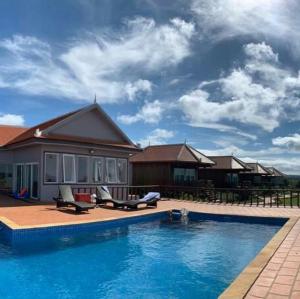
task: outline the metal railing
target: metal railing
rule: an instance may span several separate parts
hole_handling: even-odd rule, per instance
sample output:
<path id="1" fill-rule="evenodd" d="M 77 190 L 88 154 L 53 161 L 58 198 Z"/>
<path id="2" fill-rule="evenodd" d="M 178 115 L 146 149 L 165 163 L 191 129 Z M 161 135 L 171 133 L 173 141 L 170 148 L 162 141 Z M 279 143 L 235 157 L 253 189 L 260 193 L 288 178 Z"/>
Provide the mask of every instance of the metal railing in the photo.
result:
<path id="1" fill-rule="evenodd" d="M 162 198 L 167 199 L 184 200 L 198 202 L 202 202 L 220 204 L 245 205 L 251 206 L 274 207 L 300 207 L 300 189 L 269 189 L 247 188 L 211 188 L 203 187 L 181 186 L 166 186 L 152 185 L 138 186 L 110 185 L 108 187 L 113 198 L 123 200 L 134 200 L 142 197 L 149 192 L 160 192 Z M 84 193 L 97 194 L 96 187 L 86 187 L 76 186 L 73 190 L 74 193 Z"/>
<path id="2" fill-rule="evenodd" d="M 135 186 L 118 185 L 109 185 L 108 188 L 112 197 L 115 199 L 127 201 L 128 200 L 135 200 L 141 198 L 146 194 L 149 192 L 160 192 L 160 186 L 158 185 Z M 86 193 L 99 195 L 97 193 L 97 189 L 95 186 L 91 187 L 81 186 L 77 186 L 73 188 L 72 189 L 74 194 L 77 193 Z"/>
<path id="3" fill-rule="evenodd" d="M 279 207 L 300 207 L 300 189 L 265 189 L 243 188 L 201 188 L 193 187 L 171 186 L 161 186 L 160 190 L 162 197 L 169 198 L 202 202 L 216 203 L 235 204 L 239 205 Z"/>

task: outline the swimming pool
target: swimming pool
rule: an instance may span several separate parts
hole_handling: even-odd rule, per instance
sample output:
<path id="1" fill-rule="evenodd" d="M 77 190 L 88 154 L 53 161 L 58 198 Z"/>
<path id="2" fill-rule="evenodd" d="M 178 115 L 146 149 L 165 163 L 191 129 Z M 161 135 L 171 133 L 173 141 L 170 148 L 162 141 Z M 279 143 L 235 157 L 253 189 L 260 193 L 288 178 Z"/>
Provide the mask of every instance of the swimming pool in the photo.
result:
<path id="1" fill-rule="evenodd" d="M 284 219 L 223 216 L 195 213 L 190 213 L 190 220 L 186 222 L 173 222 L 169 220 L 166 213 L 160 213 L 155 216 L 134 217 L 129 221 L 115 222 L 111 224 L 97 225 L 74 230 L 64 229 L 54 232 L 37 231 L 11 244 L 4 241 L 0 242 L 0 298 L 48 298 L 90 298 L 216 298 L 257 254 L 287 220 Z"/>

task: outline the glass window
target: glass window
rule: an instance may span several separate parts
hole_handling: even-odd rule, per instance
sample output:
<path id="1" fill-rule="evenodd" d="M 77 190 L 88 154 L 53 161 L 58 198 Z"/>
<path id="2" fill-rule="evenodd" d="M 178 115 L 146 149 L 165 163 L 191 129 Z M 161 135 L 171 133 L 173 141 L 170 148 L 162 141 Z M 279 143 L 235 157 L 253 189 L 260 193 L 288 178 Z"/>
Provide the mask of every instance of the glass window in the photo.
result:
<path id="1" fill-rule="evenodd" d="M 183 182 L 188 181 L 190 182 L 196 180 L 196 170 L 194 169 L 176 168 L 174 168 L 174 178 L 175 182 Z"/>
<path id="2" fill-rule="evenodd" d="M 126 183 L 127 181 L 127 160 L 125 159 L 118 159 L 118 182 L 122 183 Z"/>
<path id="3" fill-rule="evenodd" d="M 12 188 L 12 178 L 13 168 L 11 164 L 0 164 L 0 188 Z"/>
<path id="4" fill-rule="evenodd" d="M 175 182 L 185 181 L 184 180 L 184 169 L 182 168 L 174 168 L 174 178 Z"/>
<path id="5" fill-rule="evenodd" d="M 117 174 L 116 163 L 116 159 L 112 158 L 106 158 L 106 179 L 107 183 L 116 183 L 117 181 Z"/>
<path id="6" fill-rule="evenodd" d="M 88 181 L 88 157 L 84 156 L 78 156 L 77 159 L 77 171 L 78 169 L 77 178 L 77 182 L 80 183 L 87 183 Z"/>
<path id="7" fill-rule="evenodd" d="M 104 181 L 103 178 L 103 158 L 93 158 L 93 183 L 100 183 Z"/>
<path id="8" fill-rule="evenodd" d="M 63 175 L 64 181 L 64 183 L 74 183 L 76 182 L 75 169 L 75 157 L 74 155 L 64 154 L 63 157 L 63 171 L 64 177 Z"/>
<path id="9" fill-rule="evenodd" d="M 57 183 L 58 181 L 58 154 L 48 153 L 46 153 L 45 156 L 45 179 L 44 179 L 46 183 Z"/>
<path id="10" fill-rule="evenodd" d="M 186 169 L 185 176 L 185 180 L 188 181 L 194 181 L 196 178 L 196 174 L 195 169 Z"/>

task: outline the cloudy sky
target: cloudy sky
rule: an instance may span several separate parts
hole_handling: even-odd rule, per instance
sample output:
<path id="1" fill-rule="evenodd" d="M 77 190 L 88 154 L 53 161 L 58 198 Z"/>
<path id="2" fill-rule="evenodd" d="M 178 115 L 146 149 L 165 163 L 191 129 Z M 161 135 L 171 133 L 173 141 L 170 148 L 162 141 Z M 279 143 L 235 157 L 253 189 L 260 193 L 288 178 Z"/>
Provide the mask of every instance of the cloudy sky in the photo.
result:
<path id="1" fill-rule="evenodd" d="M 39 0 L 1 0 L 0 5 L 0 124 L 12 124 L 30 126 L 63 113 L 76 109 L 92 102 L 96 93 L 98 102 L 130 137 L 134 141 L 144 145 L 153 144 L 187 142 L 207 154 L 233 154 L 248 161 L 259 161 L 267 165 L 275 166 L 289 174 L 300 174 L 300 17 L 300 2 L 296 0 L 163 0 L 114 0 L 65 0 L 61 1 Z"/>

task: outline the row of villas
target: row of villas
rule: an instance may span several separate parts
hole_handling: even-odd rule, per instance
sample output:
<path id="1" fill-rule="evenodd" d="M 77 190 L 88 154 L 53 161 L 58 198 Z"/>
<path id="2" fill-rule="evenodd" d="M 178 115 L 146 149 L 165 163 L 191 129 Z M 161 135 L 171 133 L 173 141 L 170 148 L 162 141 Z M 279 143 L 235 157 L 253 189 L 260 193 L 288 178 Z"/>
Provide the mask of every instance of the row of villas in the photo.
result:
<path id="1" fill-rule="evenodd" d="M 285 175 L 281 172 L 273 167 L 266 167 L 258 163 L 246 163 L 234 156 L 206 156 L 191 146 L 186 144 L 173 144 L 171 145 L 159 145 L 146 147 L 144 151 L 135 155 L 130 158 L 132 165 L 132 183 L 136 185 L 204 185 L 218 188 L 231 187 L 250 187 L 265 186 L 280 187 L 284 185 L 285 181 Z"/>
<path id="2" fill-rule="evenodd" d="M 234 157 L 207 157 L 187 144 L 158 146 L 150 146 L 143 150 L 134 144 L 101 108 L 97 103 L 58 117 L 30 128 L 7 126 L 0 126 L 0 192 L 18 192 L 26 187 L 31 198 L 43 200 L 49 200 L 58 195 L 58 185 L 65 184 L 73 186 L 92 187 L 100 184 L 113 185 L 167 185 L 193 183 L 203 181 L 212 181 L 215 187 L 231 185 L 238 185 L 241 179 L 256 182 L 257 177 L 263 178 L 264 172 L 269 179 L 283 177 L 279 171 L 273 169 L 273 173 L 268 169 L 260 165 L 246 164 Z M 280 178 L 276 184 L 280 182 Z"/>

